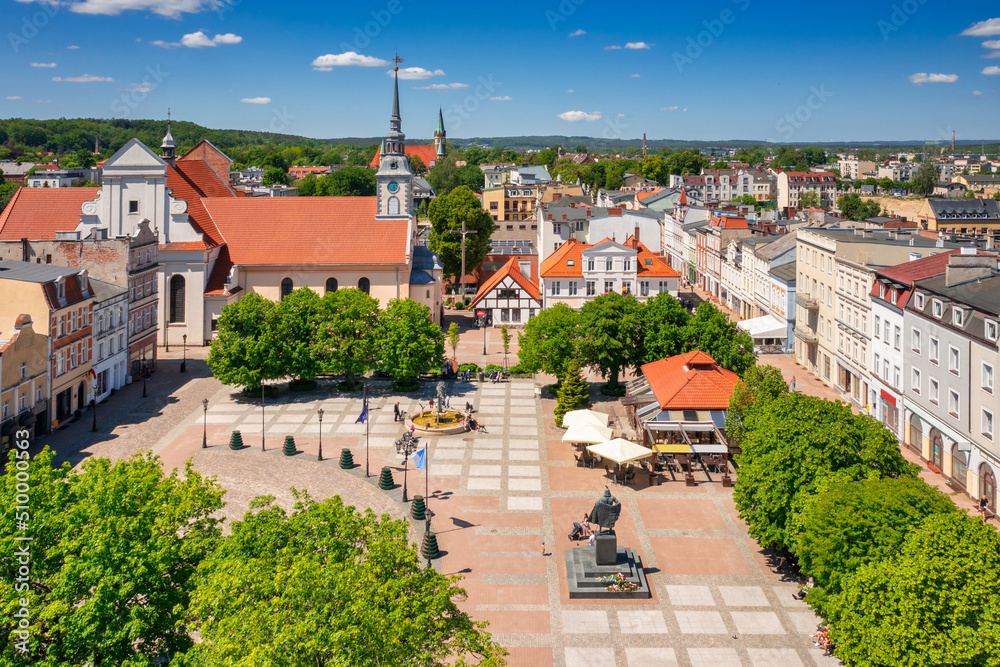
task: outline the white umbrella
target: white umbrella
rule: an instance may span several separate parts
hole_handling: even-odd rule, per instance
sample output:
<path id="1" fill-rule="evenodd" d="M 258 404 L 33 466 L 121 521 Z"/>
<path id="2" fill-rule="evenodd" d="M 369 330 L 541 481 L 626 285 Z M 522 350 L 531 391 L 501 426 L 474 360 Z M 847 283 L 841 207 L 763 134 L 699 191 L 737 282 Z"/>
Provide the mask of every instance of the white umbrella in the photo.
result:
<path id="1" fill-rule="evenodd" d="M 606 427 L 608 423 L 608 414 L 587 409 L 568 411 L 563 417 L 563 426 L 568 428 L 576 425 L 591 424 L 597 426 Z"/>
<path id="2" fill-rule="evenodd" d="M 589 443 L 599 443 L 604 442 L 610 439 L 612 434 L 612 430 L 605 426 L 601 426 L 590 424 L 571 426 L 566 432 L 562 438 L 562 442 Z"/>
<path id="3" fill-rule="evenodd" d="M 652 454 L 652 450 L 633 442 L 620 438 L 588 446 L 587 449 L 596 456 L 613 461 L 618 464 L 622 464 L 647 457 Z"/>

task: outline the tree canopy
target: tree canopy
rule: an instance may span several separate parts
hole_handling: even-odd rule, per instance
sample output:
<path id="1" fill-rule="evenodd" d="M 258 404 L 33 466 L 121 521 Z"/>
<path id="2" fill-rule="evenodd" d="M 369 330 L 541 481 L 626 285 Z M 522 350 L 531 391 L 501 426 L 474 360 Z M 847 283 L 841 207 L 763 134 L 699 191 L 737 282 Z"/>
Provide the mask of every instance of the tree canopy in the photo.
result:
<path id="1" fill-rule="evenodd" d="M 429 248 L 438 255 L 444 266 L 445 276 L 457 277 L 461 271 L 462 259 L 462 236 L 450 232 L 461 231 L 463 220 L 466 224 L 466 230 L 476 232 L 465 237 L 465 264 L 467 273 L 483 262 L 490 247 L 490 239 L 494 229 L 494 222 L 489 213 L 483 210 L 481 202 L 469 188 L 463 186 L 455 189 L 448 194 L 438 196 L 430 205 L 428 213 L 431 224 Z"/>
<path id="2" fill-rule="evenodd" d="M 743 421 L 742 452 L 736 459 L 741 467 L 734 493 L 737 508 L 748 526 L 749 533 L 763 545 L 788 550 L 794 549 L 793 515 L 801 511 L 806 498 L 815 492 L 823 476 L 833 473 L 846 480 L 915 475 L 915 467 L 902 457 L 895 436 L 881 424 L 865 416 L 855 415 L 847 405 L 792 392 L 769 402 L 761 409 L 749 410 Z"/>
<path id="3" fill-rule="evenodd" d="M 914 193 L 922 195 L 928 195 L 932 193 L 936 185 L 940 179 L 940 171 L 937 165 L 929 161 L 921 164 L 913 174 L 911 178 L 911 186 Z"/>
<path id="4" fill-rule="evenodd" d="M 276 304 L 267 334 L 267 345 L 271 349 L 280 377 L 292 377 L 302 380 L 314 380 L 322 370 L 319 357 L 315 353 L 316 330 L 321 308 L 320 298 L 310 287 L 303 287 L 293 291 Z"/>
<path id="5" fill-rule="evenodd" d="M 740 328 L 722 311 L 710 302 L 703 302 L 698 307 L 686 327 L 687 346 L 685 352 L 695 349 L 700 349 L 713 357 L 719 365 L 741 376 L 756 363 L 752 338 L 746 330 Z"/>
<path id="6" fill-rule="evenodd" d="M 764 409 L 772 401 L 788 393 L 789 388 L 778 368 L 768 365 L 753 365 L 744 372 L 730 397 L 728 409 L 726 413 L 726 430 L 727 438 L 730 442 L 738 445 L 742 440 L 744 429 L 744 423 L 751 411 Z"/>
<path id="7" fill-rule="evenodd" d="M 378 367 L 390 375 L 400 380 L 412 380 L 422 373 L 441 367 L 444 357 L 444 335 L 439 326 L 432 321 L 430 312 L 426 305 L 407 299 L 391 299 L 381 318 L 378 350 L 379 358 Z"/>
<path id="8" fill-rule="evenodd" d="M 830 634 L 839 655 L 847 664 L 861 664 L 881 667 L 955 665 L 1000 666 L 1000 540 L 995 529 L 960 512 L 933 514 L 908 535 L 902 545 L 890 558 L 863 566 L 845 578 L 842 597 L 837 606 L 846 611 L 832 619 Z"/>
<path id="9" fill-rule="evenodd" d="M 207 362 L 214 376 L 224 383 L 243 387 L 247 389 L 259 389 L 264 381 L 281 377 L 281 369 L 269 335 L 276 308 L 275 303 L 255 293 L 245 294 L 239 301 L 223 307 L 219 318 L 217 336 L 212 340 Z"/>
<path id="10" fill-rule="evenodd" d="M 502 665 L 505 651 L 484 632 L 485 624 L 474 622 L 455 604 L 466 596 L 456 577 L 446 577 L 429 568 L 422 568 L 414 546 L 409 542 L 406 522 L 345 506 L 338 496 L 318 503 L 304 494 L 296 493 L 297 502 L 291 514 L 272 504 L 273 497 L 258 498 L 241 521 L 232 523 L 232 533 L 198 570 L 198 586 L 192 598 L 192 615 L 203 639 L 180 662 L 187 666 L 278 664 L 299 667 L 365 665 Z"/>
<path id="11" fill-rule="evenodd" d="M 880 207 L 878 202 L 874 200 L 864 200 L 856 192 L 839 197 L 838 205 L 845 217 L 854 220 L 862 220 L 871 217 L 879 216 L 880 211 Z"/>
<path id="12" fill-rule="evenodd" d="M 661 293 L 645 302 L 643 312 L 643 338 L 644 362 L 648 363 L 686 352 L 688 335 L 687 327 L 691 319 L 689 312 L 678 299 L 666 292 Z"/>
<path id="13" fill-rule="evenodd" d="M 587 302 L 580 310 L 580 337 L 578 350 L 582 363 L 596 369 L 606 378 L 609 388 L 619 388 L 619 376 L 630 367 L 638 367 L 642 361 L 642 311 L 643 307 L 634 296 L 608 292 Z"/>
<path id="14" fill-rule="evenodd" d="M 327 292 L 321 300 L 314 348 L 320 359 L 325 372 L 344 374 L 349 385 L 356 375 L 362 375 L 372 369 L 376 358 L 381 314 L 377 300 L 355 287 Z"/>
<path id="15" fill-rule="evenodd" d="M 0 533 L 0 565 L 7 574 L 0 582 L 4 612 L 0 624 L 0 652 L 4 664 L 29 664 L 43 666 L 80 665 L 137 667 L 152 664 L 155 658 L 186 651 L 192 644 L 185 616 L 195 570 L 216 545 L 220 533 L 218 520 L 212 517 L 222 506 L 222 491 L 213 480 L 203 478 L 188 465 L 182 474 L 175 471 L 165 478 L 158 459 L 147 452 L 115 463 L 98 457 L 85 460 L 80 470 L 72 470 L 68 463 L 53 467 L 53 454 L 47 448 L 28 462 L 26 472 L 31 484 L 31 556 L 29 588 L 19 592 L 12 575 L 18 568 L 17 550 L 25 543 L 15 541 L 17 480 L 16 462 L 12 459 L 0 484 L 4 521 Z M 28 599 L 31 629 L 25 654 L 15 648 L 17 620 L 13 615 L 22 596 Z"/>
<path id="16" fill-rule="evenodd" d="M 570 362 L 575 355 L 579 336 L 579 314 L 564 303 L 558 303 L 540 311 L 526 322 L 523 331 L 518 336 L 518 358 L 520 367 L 531 372 L 541 371 L 554 376 L 561 380 Z"/>

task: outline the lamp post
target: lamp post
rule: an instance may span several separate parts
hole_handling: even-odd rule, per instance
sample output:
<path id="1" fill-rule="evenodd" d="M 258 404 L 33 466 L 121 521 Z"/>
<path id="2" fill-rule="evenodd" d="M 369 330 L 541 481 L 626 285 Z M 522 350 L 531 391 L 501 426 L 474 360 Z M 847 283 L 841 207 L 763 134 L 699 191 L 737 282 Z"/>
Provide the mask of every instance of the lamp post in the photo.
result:
<path id="1" fill-rule="evenodd" d="M 319 440 L 318 461 L 323 461 L 322 450 L 322 423 L 324 411 L 321 406 L 318 410 L 319 430 Z"/>
<path id="2" fill-rule="evenodd" d="M 96 398 L 91 400 L 91 404 L 93 412 L 92 432 L 97 432 L 97 421 L 96 408 L 97 402 L 96 404 Z"/>
<path id="3" fill-rule="evenodd" d="M 183 354 L 182 363 L 180 367 L 180 372 L 182 373 L 186 372 L 186 344 L 187 334 L 182 335 L 183 345 Z"/>
<path id="4" fill-rule="evenodd" d="M 264 410 L 265 396 L 265 388 L 264 383 L 262 377 L 261 398 L 262 420 L 262 451 L 266 451 L 265 444 L 265 414 Z"/>
<path id="5" fill-rule="evenodd" d="M 466 221 L 462 221 L 462 226 L 461 231 L 457 230 L 451 230 L 450 233 L 456 235 L 462 235 L 462 241 L 461 267 L 460 288 L 460 297 L 464 307 L 465 291 L 464 281 L 465 275 L 465 246 L 467 234 L 477 234 L 479 230 L 466 230 Z"/>
<path id="6" fill-rule="evenodd" d="M 207 448 L 207 419 L 208 399 L 206 398 L 202 400 L 203 408 L 204 419 L 203 424 L 203 438 L 202 447 L 203 449 Z"/>

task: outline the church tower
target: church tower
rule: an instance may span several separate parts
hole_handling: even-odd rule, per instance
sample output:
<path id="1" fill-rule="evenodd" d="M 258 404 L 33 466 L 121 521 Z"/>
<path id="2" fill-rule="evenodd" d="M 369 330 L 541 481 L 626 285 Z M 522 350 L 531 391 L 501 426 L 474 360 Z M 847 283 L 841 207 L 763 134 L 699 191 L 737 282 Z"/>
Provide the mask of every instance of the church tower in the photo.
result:
<path id="1" fill-rule="evenodd" d="M 434 146 L 438 159 L 446 157 L 446 132 L 444 127 L 442 110 L 439 106 L 439 117 L 436 131 L 434 133 Z"/>
<path id="2" fill-rule="evenodd" d="M 167 132 L 162 141 L 161 146 L 161 158 L 166 162 L 172 166 L 175 164 L 175 154 L 176 146 L 170 130 L 170 113 L 168 109 L 168 123 Z"/>
<path id="3" fill-rule="evenodd" d="M 413 183 L 414 173 L 405 152 L 405 136 L 401 130 L 401 118 L 399 108 L 398 79 L 398 64 L 403 60 L 396 57 L 394 93 L 390 130 L 383 141 L 384 150 L 376 177 L 377 185 L 377 219 L 409 219 L 413 212 Z"/>

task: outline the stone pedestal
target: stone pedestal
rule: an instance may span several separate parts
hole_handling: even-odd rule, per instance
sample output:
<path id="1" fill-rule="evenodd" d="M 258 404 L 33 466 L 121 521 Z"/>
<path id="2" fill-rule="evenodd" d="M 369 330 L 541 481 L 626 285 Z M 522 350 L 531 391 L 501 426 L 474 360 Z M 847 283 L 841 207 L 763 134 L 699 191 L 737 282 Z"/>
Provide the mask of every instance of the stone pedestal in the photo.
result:
<path id="1" fill-rule="evenodd" d="M 605 532 L 598 533 L 595 538 L 596 560 L 596 565 L 614 565 L 617 561 L 617 537 L 613 530 Z"/>
<path id="2" fill-rule="evenodd" d="M 627 548 L 617 548 L 612 564 L 599 565 L 597 561 L 597 549 L 595 540 L 595 547 L 587 546 L 565 550 L 565 556 L 569 595 L 570 599 L 651 599 L 651 592 L 638 554 Z M 606 591 L 607 584 L 600 582 L 600 578 L 621 573 L 627 580 L 638 585 L 637 590 L 630 592 Z"/>

